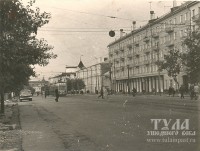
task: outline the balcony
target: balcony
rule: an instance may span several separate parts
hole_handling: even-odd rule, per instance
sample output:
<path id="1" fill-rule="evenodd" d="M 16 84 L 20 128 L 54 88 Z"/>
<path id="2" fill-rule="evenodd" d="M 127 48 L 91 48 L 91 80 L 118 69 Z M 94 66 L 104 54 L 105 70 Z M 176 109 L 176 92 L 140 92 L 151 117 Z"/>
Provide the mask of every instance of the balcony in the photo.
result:
<path id="1" fill-rule="evenodd" d="M 113 51 L 116 52 L 114 53 L 118 54 L 118 50 L 117 49 Z"/>
<path id="2" fill-rule="evenodd" d="M 134 65 L 136 68 L 139 68 L 139 62 L 135 62 Z"/>
<path id="3" fill-rule="evenodd" d="M 121 46 L 119 50 L 122 52 L 124 52 L 124 48 L 122 47 Z"/>
<path id="4" fill-rule="evenodd" d="M 128 44 L 127 47 L 127 48 L 131 49 L 132 48 L 132 44 Z"/>
<path id="5" fill-rule="evenodd" d="M 159 50 L 158 46 L 152 46 L 152 50 L 157 51 Z"/>
<path id="6" fill-rule="evenodd" d="M 144 64 L 147 65 L 151 63 L 151 61 L 149 60 L 144 60 Z"/>
<path id="7" fill-rule="evenodd" d="M 140 55 L 138 52 L 135 52 L 134 55 L 138 58 Z"/>
<path id="8" fill-rule="evenodd" d="M 123 63 L 124 62 L 125 58 L 122 56 L 121 55 L 120 59 Z"/>
<path id="9" fill-rule="evenodd" d="M 146 36 L 145 36 L 143 40 L 143 41 L 147 43 L 148 42 L 150 41 L 150 38 Z"/>
<path id="10" fill-rule="evenodd" d="M 132 58 L 133 56 L 133 54 L 131 53 L 129 54 L 127 54 L 127 58 Z"/>
<path id="11" fill-rule="evenodd" d="M 119 63 L 120 59 L 118 58 L 117 58 L 113 60 L 117 63 Z"/>
<path id="12" fill-rule="evenodd" d="M 143 49 L 143 52 L 146 53 L 150 53 L 150 48 L 147 48 Z"/>
<path id="13" fill-rule="evenodd" d="M 124 66 L 121 66 L 120 68 L 123 72 L 124 70 Z"/>
<path id="14" fill-rule="evenodd" d="M 198 14 L 192 17 L 193 22 L 200 22 L 200 14 Z"/>
<path id="15" fill-rule="evenodd" d="M 139 47 L 139 41 L 137 41 L 136 43 L 135 41 L 135 46 L 138 47 Z"/>
<path id="16" fill-rule="evenodd" d="M 174 29 L 171 25 L 170 27 L 166 27 L 165 30 L 165 32 L 170 33 L 174 31 Z"/>
<path id="17" fill-rule="evenodd" d="M 159 34 L 160 33 L 156 32 L 152 34 L 152 37 L 156 39 L 157 38 L 159 38 Z"/>
<path id="18" fill-rule="evenodd" d="M 174 41 L 169 41 L 171 40 L 167 41 L 166 40 L 165 45 L 168 47 L 173 47 L 174 45 Z"/>

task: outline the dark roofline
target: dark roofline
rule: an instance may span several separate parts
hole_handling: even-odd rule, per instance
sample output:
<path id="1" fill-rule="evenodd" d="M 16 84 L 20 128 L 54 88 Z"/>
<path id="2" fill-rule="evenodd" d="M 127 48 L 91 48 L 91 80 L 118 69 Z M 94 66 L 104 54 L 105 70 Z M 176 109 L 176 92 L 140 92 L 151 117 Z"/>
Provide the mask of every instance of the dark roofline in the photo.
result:
<path id="1" fill-rule="evenodd" d="M 151 22 L 151 21 L 149 22 L 145 25 L 140 28 L 133 31 L 122 37 L 121 37 L 115 41 L 110 43 L 107 47 L 109 47 L 129 37 L 133 35 L 134 34 L 136 34 L 141 31 L 145 30 L 145 29 L 158 23 L 161 22 L 166 19 L 173 15 L 178 13 L 183 10 L 189 6 L 189 7 L 194 5 L 200 2 L 198 1 L 190 1 L 188 2 L 187 2 L 179 6 L 177 6 L 177 8 L 173 10 L 173 9 L 172 7 L 171 11 L 165 14 Z"/>

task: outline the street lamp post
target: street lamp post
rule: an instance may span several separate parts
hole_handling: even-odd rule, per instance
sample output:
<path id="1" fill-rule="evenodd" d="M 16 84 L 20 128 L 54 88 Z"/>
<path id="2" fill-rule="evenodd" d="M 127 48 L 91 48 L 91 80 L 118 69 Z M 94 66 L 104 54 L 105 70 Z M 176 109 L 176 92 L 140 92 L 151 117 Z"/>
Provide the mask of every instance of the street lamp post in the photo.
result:
<path id="1" fill-rule="evenodd" d="M 160 79 L 160 69 L 158 69 L 158 87 L 160 96 L 161 96 L 161 92 Z M 159 51 L 160 47 L 159 49 L 159 41 L 157 44 L 157 51 L 158 63 L 160 62 L 159 53 L 160 49 Z"/>
<path id="2" fill-rule="evenodd" d="M 130 83 L 129 70 L 129 65 L 127 65 L 128 73 L 128 84 L 127 82 L 128 86 L 128 94 L 130 94 Z"/>

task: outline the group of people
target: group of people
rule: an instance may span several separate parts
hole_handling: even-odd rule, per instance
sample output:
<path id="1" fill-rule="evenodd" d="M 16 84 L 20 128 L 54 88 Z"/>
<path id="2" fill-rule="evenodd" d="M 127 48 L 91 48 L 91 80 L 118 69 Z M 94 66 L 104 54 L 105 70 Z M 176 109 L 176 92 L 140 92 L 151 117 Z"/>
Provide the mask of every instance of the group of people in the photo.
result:
<path id="1" fill-rule="evenodd" d="M 196 100 L 197 100 L 199 96 L 198 95 L 200 92 L 200 90 L 198 84 L 191 84 L 189 88 L 189 92 L 191 100 L 195 99 Z M 180 94 L 180 98 L 183 99 L 185 98 L 184 95 L 186 93 L 186 89 L 184 85 L 181 85 L 179 89 Z M 171 85 L 169 88 L 169 96 L 172 96 L 170 95 L 174 96 L 175 94 L 175 90 Z"/>

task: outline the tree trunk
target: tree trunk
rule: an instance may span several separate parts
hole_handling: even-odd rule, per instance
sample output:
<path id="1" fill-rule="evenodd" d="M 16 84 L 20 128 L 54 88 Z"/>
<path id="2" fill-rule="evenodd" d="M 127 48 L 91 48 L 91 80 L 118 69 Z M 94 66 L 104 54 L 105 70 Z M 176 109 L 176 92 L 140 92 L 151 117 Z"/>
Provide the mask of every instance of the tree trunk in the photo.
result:
<path id="1" fill-rule="evenodd" d="M 4 114 L 5 109 L 4 108 L 4 93 L 3 89 L 0 93 L 1 99 L 1 112 L 0 113 L 3 114 Z"/>

